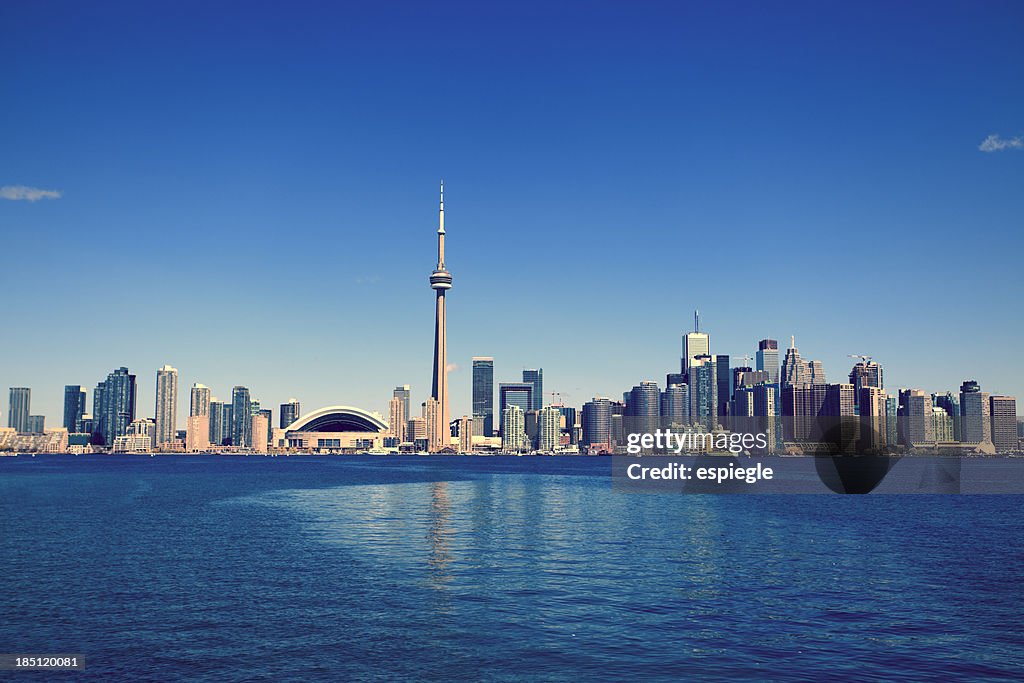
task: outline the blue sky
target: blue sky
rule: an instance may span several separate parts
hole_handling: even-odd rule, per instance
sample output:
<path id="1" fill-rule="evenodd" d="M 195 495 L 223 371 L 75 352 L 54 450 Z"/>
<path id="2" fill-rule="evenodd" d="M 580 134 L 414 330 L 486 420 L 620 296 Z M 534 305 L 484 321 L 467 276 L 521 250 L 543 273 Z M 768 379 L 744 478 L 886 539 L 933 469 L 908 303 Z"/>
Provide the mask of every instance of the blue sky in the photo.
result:
<path id="1" fill-rule="evenodd" d="M 832 382 L 846 376 L 854 354 L 871 354 L 885 366 L 887 384 L 946 391 L 973 377 L 988 391 L 1024 396 L 1020 365 L 1024 154 L 1024 8 L 1018 3 L 315 3 L 60 3 L 41 1 L 0 6 L 0 187 L 5 331 L 0 337 L 0 386 L 32 386 L 33 410 L 59 425 L 63 384 L 95 385 L 111 368 L 127 364 L 140 378 L 139 415 L 152 415 L 155 370 L 166 362 L 179 368 L 184 412 L 190 383 L 207 383 L 221 399 L 242 383 L 268 406 L 295 396 L 308 408 L 337 403 L 384 411 L 393 385 L 410 383 L 417 403 L 429 392 L 433 303 L 427 280 L 434 258 L 438 177 L 446 177 L 448 260 L 456 282 L 448 302 L 454 415 L 470 410 L 470 356 L 494 355 L 497 381 L 515 381 L 524 367 L 544 367 L 546 385 L 577 405 L 596 394 L 616 396 L 644 378 L 659 381 L 678 366 L 679 338 L 698 307 L 715 352 L 753 355 L 757 338 L 795 336 L 803 356 L 821 359 Z M 61 192 L 30 202 L 15 185 Z"/>

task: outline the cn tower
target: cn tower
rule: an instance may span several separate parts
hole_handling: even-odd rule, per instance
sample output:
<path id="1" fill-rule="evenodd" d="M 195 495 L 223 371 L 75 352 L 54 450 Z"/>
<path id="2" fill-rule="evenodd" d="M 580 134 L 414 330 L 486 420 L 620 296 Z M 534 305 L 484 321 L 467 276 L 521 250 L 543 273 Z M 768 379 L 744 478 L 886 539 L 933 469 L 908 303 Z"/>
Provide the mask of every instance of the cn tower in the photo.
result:
<path id="1" fill-rule="evenodd" d="M 445 297 L 446 291 L 452 287 L 452 275 L 448 272 L 445 262 L 445 240 L 443 182 L 442 178 L 440 186 L 440 202 L 438 236 L 438 258 L 437 265 L 430 277 L 430 286 L 436 293 L 436 302 L 432 396 L 438 403 L 437 424 L 434 425 L 435 433 L 439 435 L 439 442 L 442 446 L 450 443 L 450 422 L 447 369 L 446 316 Z"/>

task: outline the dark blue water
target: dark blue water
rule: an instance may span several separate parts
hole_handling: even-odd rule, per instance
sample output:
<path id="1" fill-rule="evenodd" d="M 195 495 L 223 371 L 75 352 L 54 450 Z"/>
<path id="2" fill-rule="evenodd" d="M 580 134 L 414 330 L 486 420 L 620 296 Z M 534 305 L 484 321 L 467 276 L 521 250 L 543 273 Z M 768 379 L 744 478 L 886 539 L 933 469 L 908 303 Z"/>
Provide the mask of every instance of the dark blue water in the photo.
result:
<path id="1" fill-rule="evenodd" d="M 1021 497 L 1009 496 L 727 496 L 626 494 L 611 491 L 608 460 L 576 458 L 273 458 L 41 456 L 0 459 L 0 652 L 81 653 L 88 659 L 85 673 L 7 674 L 22 680 L 62 679 L 184 681 L 310 680 L 742 680 L 1019 680 L 1024 666 Z"/>

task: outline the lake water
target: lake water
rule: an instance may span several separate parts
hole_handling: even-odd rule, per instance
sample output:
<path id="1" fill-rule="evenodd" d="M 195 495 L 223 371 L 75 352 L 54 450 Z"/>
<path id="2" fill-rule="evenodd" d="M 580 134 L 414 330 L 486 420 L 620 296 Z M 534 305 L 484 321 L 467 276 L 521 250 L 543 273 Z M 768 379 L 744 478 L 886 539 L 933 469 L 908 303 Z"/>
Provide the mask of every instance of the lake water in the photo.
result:
<path id="1" fill-rule="evenodd" d="M 48 456 L 0 458 L 0 652 L 82 654 L 87 668 L 79 674 L 17 674 L 18 678 L 184 681 L 313 680 L 743 680 L 1020 680 L 1024 664 L 1021 496 L 761 496 L 634 494 L 612 491 L 609 458 Z"/>

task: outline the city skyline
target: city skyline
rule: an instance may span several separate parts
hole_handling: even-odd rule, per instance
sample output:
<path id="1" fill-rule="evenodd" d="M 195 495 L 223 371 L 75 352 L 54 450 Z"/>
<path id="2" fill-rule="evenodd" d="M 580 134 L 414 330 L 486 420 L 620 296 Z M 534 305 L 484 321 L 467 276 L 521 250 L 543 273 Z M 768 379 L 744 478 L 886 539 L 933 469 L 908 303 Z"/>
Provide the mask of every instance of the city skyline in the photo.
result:
<path id="1" fill-rule="evenodd" d="M 886 385 L 950 392 L 970 377 L 992 392 L 1024 397 L 1024 376 L 1014 357 L 1024 324 L 1004 303 L 1022 291 L 1019 183 L 1024 96 L 1005 85 L 1021 81 L 1021 44 L 1005 7 L 929 7 L 929 23 L 912 8 L 792 6 L 776 12 L 750 6 L 740 13 L 708 8 L 592 8 L 581 26 L 578 13 L 551 7 L 535 22 L 529 7 L 432 7 L 415 20 L 392 22 L 383 10 L 314 8 L 296 20 L 296 34 L 266 45 L 273 18 L 254 8 L 221 34 L 219 21 L 200 12 L 140 10 L 112 3 L 55 14 L 33 5 L 5 8 L 0 44 L 15 65 L 2 79 L 21 94 L 3 114 L 0 218 L 10 259 L 2 275 L 15 332 L 0 341 L 1 386 L 32 388 L 32 413 L 59 425 L 65 384 L 91 388 L 114 368 L 126 366 L 137 376 L 141 415 L 153 404 L 156 369 L 168 364 L 181 369 L 178 428 L 187 412 L 186 388 L 200 381 L 227 403 L 236 384 L 275 409 L 293 395 L 309 408 L 342 402 L 386 413 L 390 387 L 409 383 L 418 405 L 431 391 L 424 355 L 433 323 L 422 292 L 438 176 L 449 178 L 449 217 L 460 233 L 447 254 L 458 265 L 459 291 L 447 314 L 452 416 L 471 414 L 471 358 L 494 356 L 494 383 L 520 381 L 522 369 L 546 368 L 546 385 L 576 407 L 595 395 L 610 396 L 678 367 L 680 338 L 698 307 L 714 352 L 754 356 L 758 339 L 796 340 L 805 358 L 820 359 L 831 379 L 846 375 L 850 354 L 873 355 L 886 369 Z M 403 47 L 391 55 L 377 46 L 384 24 Z M 630 273 L 638 287 L 614 287 L 608 277 L 614 269 Z"/>

